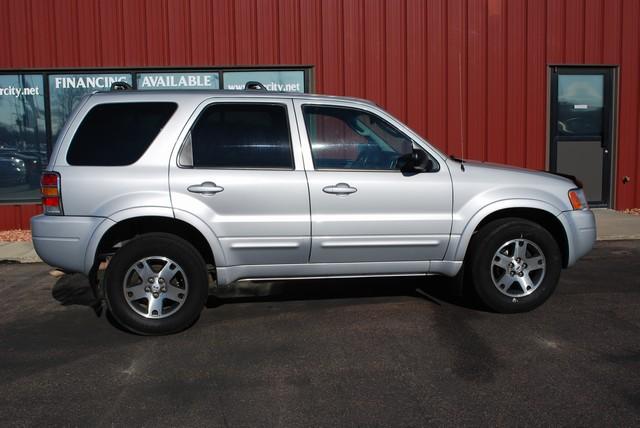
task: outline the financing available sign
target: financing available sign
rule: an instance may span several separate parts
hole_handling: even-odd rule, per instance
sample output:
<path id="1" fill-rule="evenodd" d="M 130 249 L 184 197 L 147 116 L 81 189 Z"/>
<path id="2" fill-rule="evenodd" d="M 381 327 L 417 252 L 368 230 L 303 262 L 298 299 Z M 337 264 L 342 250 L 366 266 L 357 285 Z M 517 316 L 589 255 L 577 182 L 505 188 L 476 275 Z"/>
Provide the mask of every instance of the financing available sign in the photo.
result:
<path id="1" fill-rule="evenodd" d="M 174 72 L 170 73 L 137 73 L 137 89 L 144 90 L 183 89 L 193 90 L 200 89 L 219 89 L 219 74 L 216 72 Z"/>
<path id="2" fill-rule="evenodd" d="M 127 74 L 122 74 L 118 75 L 114 74 L 100 75 L 88 74 L 90 75 L 54 75 L 50 76 L 50 81 L 51 89 L 55 90 L 74 89 L 87 89 L 91 91 L 100 90 L 109 90 L 114 82 L 126 82 L 131 84 L 131 75 Z"/>

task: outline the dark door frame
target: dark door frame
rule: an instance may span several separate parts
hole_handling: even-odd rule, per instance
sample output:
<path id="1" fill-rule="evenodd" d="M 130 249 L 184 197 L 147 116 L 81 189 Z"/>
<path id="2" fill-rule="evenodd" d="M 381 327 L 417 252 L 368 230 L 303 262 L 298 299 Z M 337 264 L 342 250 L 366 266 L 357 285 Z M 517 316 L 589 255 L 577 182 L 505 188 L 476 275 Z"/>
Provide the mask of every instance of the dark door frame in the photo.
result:
<path id="1" fill-rule="evenodd" d="M 550 66 L 549 126 L 548 124 L 549 140 L 549 169 L 555 172 L 557 168 L 557 141 L 600 141 L 604 150 L 603 157 L 603 167 L 602 200 L 590 202 L 593 207 L 609 207 L 613 205 L 612 194 L 612 189 L 614 165 L 614 116 L 615 108 L 614 104 L 615 80 L 615 66 L 602 66 L 558 65 Z M 558 78 L 559 74 L 568 75 L 598 74 L 604 76 L 603 93 L 603 113 L 602 136 L 557 136 L 557 119 Z"/>

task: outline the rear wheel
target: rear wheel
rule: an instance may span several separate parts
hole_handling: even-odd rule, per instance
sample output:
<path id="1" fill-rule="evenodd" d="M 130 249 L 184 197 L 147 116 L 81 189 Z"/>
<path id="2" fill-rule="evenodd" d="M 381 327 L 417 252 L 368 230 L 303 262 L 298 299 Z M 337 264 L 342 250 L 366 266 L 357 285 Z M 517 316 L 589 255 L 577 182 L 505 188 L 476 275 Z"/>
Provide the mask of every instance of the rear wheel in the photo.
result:
<path id="1" fill-rule="evenodd" d="M 105 296 L 112 314 L 119 323 L 131 331 L 142 334 L 168 334 L 183 330 L 195 322 L 205 304 L 208 293 L 208 280 L 205 262 L 199 252 L 188 242 L 174 235 L 161 233 L 149 233 L 133 239 L 117 252 L 109 264 L 105 276 Z"/>
<path id="2" fill-rule="evenodd" d="M 557 243 L 551 234 L 544 228 L 536 223 L 524 219 L 514 218 L 506 218 L 487 223 L 475 236 L 470 251 L 471 278 L 476 293 L 487 306 L 496 311 L 506 313 L 524 312 L 535 308 L 548 299 L 555 289 L 559 279 L 562 265 L 561 253 Z"/>

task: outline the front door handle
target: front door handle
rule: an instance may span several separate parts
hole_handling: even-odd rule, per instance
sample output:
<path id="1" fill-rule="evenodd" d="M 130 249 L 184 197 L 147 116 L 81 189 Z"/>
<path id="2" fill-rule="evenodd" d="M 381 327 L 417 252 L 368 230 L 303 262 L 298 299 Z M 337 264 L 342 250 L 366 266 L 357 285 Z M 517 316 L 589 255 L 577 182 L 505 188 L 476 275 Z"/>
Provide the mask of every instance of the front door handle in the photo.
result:
<path id="1" fill-rule="evenodd" d="M 342 195 L 348 195 L 356 192 L 357 188 L 349 186 L 347 183 L 339 183 L 332 186 L 327 186 L 323 188 L 323 192 L 331 194 Z"/>
<path id="2" fill-rule="evenodd" d="M 217 186 L 214 182 L 207 181 L 200 184 L 192 185 L 187 188 L 189 192 L 202 194 L 206 196 L 210 196 L 223 191 L 224 189 L 223 187 Z"/>

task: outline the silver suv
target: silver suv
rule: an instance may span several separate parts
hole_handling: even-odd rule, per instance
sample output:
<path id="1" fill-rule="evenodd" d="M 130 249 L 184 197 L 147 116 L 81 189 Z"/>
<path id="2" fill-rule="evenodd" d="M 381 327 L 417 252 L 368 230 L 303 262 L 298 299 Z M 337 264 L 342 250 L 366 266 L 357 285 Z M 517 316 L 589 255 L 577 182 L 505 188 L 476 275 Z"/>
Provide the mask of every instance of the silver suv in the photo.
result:
<path id="1" fill-rule="evenodd" d="M 551 174 L 447 157 L 394 117 L 368 101 L 341 97 L 271 93 L 247 90 L 242 92 L 122 91 L 93 94 L 82 101 L 61 131 L 42 181 L 44 214 L 32 219 L 33 242 L 41 259 L 66 271 L 84 273 L 105 299 L 114 318 L 129 329 L 142 334 L 165 334 L 183 329 L 194 323 L 203 307 L 211 284 L 222 287 L 239 280 L 414 275 L 440 274 L 461 279 L 462 269 L 482 302 L 497 312 L 519 312 L 534 309 L 548 298 L 558 283 L 561 268 L 570 266 L 593 247 L 596 235 L 594 218 L 578 181 Z M 98 276 L 98 267 L 107 264 L 106 271 Z"/>

